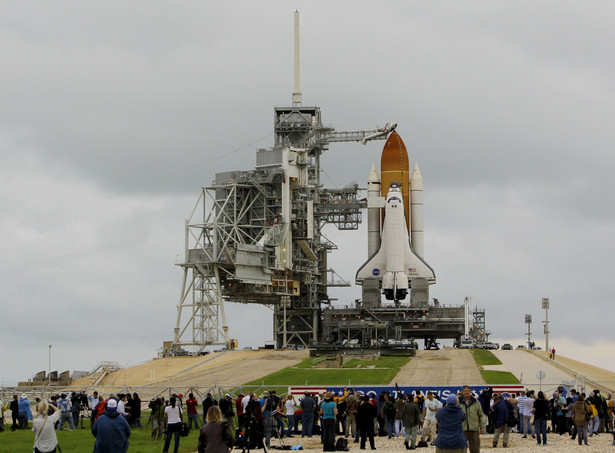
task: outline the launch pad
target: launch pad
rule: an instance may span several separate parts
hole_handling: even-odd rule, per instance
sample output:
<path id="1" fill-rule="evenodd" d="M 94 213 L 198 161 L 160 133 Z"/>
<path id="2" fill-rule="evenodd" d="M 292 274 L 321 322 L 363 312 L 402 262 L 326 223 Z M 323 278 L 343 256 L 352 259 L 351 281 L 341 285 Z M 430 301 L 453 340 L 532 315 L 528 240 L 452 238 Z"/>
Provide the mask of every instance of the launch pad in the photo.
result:
<path id="1" fill-rule="evenodd" d="M 323 125 L 320 107 L 301 106 L 298 69 L 298 19 L 295 15 L 295 83 L 292 106 L 274 108 L 274 147 L 257 151 L 255 169 L 217 173 L 212 185 L 204 187 L 186 226 L 185 258 L 179 265 L 184 272 L 173 342 L 162 353 L 168 355 L 198 355 L 208 346 L 234 347 L 236 343 L 230 337 L 224 307 L 227 302 L 264 305 L 273 309 L 273 338 L 278 348 L 310 347 L 316 352 L 373 350 L 409 353 L 417 348 L 416 339 L 423 339 L 427 348 L 437 348 L 437 339 L 453 339 L 458 342 L 467 330 L 467 306 L 441 306 L 435 299 L 430 305 L 429 286 L 435 283 L 435 272 L 423 259 L 423 183 L 417 164 L 410 177 L 408 154 L 400 136 L 395 131 L 398 123 L 387 123 L 384 127 L 367 130 L 339 131 Z M 367 262 L 357 270 L 356 283 L 362 286 L 363 298 L 350 308 L 333 308 L 327 288 L 351 285 L 328 266 L 327 256 L 338 247 L 321 233 L 325 225 L 332 224 L 342 231 L 357 229 L 362 220 L 362 209 L 368 209 Z M 352 183 L 343 188 L 325 189 L 320 182 L 322 154 L 335 142 L 365 142 L 387 139 L 382 155 L 380 175 L 373 166 L 367 185 L 368 199 L 360 199 L 358 184 Z"/>

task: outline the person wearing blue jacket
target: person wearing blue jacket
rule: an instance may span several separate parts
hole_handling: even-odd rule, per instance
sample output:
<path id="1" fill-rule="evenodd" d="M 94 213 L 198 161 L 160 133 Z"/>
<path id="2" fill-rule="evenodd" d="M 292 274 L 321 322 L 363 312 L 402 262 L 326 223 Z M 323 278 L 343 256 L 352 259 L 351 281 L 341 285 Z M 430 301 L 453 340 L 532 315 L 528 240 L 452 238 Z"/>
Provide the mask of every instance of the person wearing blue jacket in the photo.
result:
<path id="1" fill-rule="evenodd" d="M 452 394 L 445 399 L 447 404 L 436 413 L 436 418 L 439 424 L 439 431 L 435 442 L 436 452 L 463 453 L 467 445 L 467 441 L 463 431 L 463 426 L 462 424 L 466 417 L 464 411 L 459 407 L 456 395 Z"/>
<path id="2" fill-rule="evenodd" d="M 106 410 L 96 421 L 91 429 L 92 433 L 96 439 L 93 453 L 126 453 L 129 446 L 129 439 L 131 432 L 129 425 L 125 418 L 121 416 L 117 410 L 118 402 L 114 399 L 108 399 L 106 406 Z"/>
<path id="3" fill-rule="evenodd" d="M 22 430 L 28 427 L 28 422 L 32 420 L 33 418 L 31 410 L 31 403 L 27 398 L 27 394 L 22 394 L 18 402 L 19 418 L 19 426 Z"/>
<path id="4" fill-rule="evenodd" d="M 493 447 L 496 449 L 500 435 L 503 435 L 503 447 L 506 448 L 508 444 L 509 433 L 510 429 L 509 430 L 508 422 L 510 415 L 513 411 L 513 407 L 511 403 L 503 398 L 502 395 L 494 394 L 494 403 L 492 407 L 492 418 L 495 430 L 493 440 Z"/>

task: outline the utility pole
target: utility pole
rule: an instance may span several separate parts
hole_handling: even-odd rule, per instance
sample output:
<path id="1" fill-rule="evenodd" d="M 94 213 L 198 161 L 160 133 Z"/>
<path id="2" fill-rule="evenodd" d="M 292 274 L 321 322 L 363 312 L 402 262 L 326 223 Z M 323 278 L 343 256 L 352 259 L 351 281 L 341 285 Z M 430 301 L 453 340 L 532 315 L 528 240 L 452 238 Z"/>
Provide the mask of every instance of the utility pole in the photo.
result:
<path id="1" fill-rule="evenodd" d="M 546 319 L 547 320 L 543 321 L 544 325 L 544 331 L 546 342 L 546 350 L 549 354 L 550 353 L 549 344 L 549 325 L 548 312 L 550 303 L 549 298 L 542 298 L 542 309 L 544 309 L 546 314 Z"/>
<path id="2" fill-rule="evenodd" d="M 530 314 L 526 314 L 525 317 L 525 322 L 528 326 L 528 330 L 526 334 L 528 335 L 528 349 L 531 349 L 531 331 L 532 315 Z"/>
<path id="3" fill-rule="evenodd" d="M 49 385 L 52 383 L 50 382 L 51 376 L 50 377 L 51 370 L 51 350 L 52 346 L 50 343 L 49 348 L 49 357 L 48 355 L 49 360 L 49 364 L 48 381 Z"/>

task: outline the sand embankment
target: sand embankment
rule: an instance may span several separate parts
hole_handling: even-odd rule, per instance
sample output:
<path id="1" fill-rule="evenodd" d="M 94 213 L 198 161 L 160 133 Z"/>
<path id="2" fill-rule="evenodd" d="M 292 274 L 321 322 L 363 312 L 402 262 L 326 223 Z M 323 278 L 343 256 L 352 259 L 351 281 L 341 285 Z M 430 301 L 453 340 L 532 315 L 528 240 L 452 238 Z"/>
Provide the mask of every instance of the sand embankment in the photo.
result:
<path id="1" fill-rule="evenodd" d="M 222 386 L 238 386 L 257 379 L 289 366 L 295 365 L 308 356 L 309 351 L 257 350 L 236 350 L 219 352 L 197 357 L 171 357 L 156 359 L 146 363 L 111 373 L 104 378 L 97 386 L 103 387 L 124 386 L 132 387 L 139 386 L 154 386 L 158 387 L 175 386 L 210 386 L 216 384 Z M 91 378 L 83 378 L 73 383 L 73 386 L 92 386 Z"/>

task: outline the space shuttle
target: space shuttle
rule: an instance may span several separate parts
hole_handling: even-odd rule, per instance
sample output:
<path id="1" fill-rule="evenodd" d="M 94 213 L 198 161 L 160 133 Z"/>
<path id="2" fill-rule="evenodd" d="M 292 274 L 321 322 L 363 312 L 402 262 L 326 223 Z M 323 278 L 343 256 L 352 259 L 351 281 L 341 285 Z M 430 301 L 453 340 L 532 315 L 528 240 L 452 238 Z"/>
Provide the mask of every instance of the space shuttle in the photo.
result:
<path id="1" fill-rule="evenodd" d="M 428 305 L 428 285 L 435 283 L 435 272 L 423 258 L 423 206 L 422 197 L 423 183 L 418 165 L 415 164 L 411 177 L 408 179 L 409 167 L 406 147 L 398 134 L 393 131 L 384 147 L 381 160 L 382 182 L 373 164 L 368 181 L 368 260 L 357 270 L 355 282 L 364 286 L 364 295 L 366 282 L 378 283 L 378 288 L 387 300 L 392 300 L 397 304 L 411 294 L 410 304 L 415 306 Z M 386 187 L 381 184 L 385 181 Z"/>

